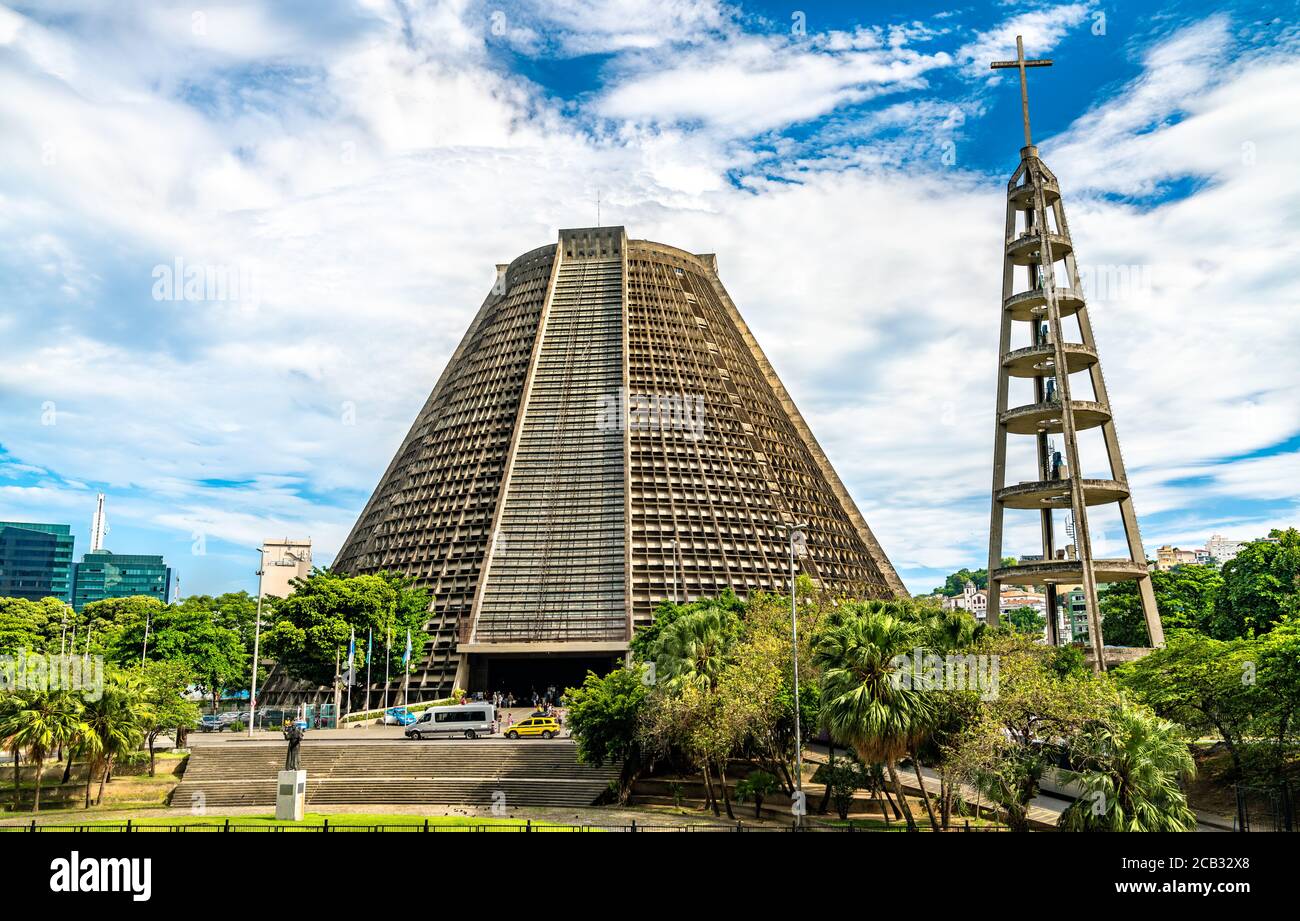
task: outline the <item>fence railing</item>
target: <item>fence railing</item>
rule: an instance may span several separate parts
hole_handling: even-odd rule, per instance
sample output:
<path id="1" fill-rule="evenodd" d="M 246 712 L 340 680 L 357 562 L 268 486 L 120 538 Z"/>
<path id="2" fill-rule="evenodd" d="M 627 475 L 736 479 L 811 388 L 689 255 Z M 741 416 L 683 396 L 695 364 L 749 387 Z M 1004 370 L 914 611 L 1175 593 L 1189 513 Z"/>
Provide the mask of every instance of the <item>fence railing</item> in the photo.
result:
<path id="1" fill-rule="evenodd" d="M 1297 830 L 1296 807 L 1290 783 L 1284 783 L 1276 787 L 1255 787 L 1244 785 L 1235 785 L 1237 812 L 1234 818 L 1234 830 L 1244 832 L 1255 831 L 1292 832 Z"/>

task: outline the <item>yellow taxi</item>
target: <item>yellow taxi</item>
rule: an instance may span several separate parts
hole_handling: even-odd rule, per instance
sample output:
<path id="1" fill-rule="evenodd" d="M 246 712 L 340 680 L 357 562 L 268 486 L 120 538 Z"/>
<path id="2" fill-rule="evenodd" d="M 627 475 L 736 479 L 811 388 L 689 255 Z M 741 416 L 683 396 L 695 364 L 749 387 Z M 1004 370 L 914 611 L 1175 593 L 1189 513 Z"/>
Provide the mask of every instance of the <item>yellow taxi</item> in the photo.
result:
<path id="1" fill-rule="evenodd" d="M 523 737 L 539 737 L 547 739 L 560 735 L 561 727 L 557 720 L 551 717 L 530 717 L 508 728 L 505 733 L 506 737 L 510 739 L 517 739 Z"/>

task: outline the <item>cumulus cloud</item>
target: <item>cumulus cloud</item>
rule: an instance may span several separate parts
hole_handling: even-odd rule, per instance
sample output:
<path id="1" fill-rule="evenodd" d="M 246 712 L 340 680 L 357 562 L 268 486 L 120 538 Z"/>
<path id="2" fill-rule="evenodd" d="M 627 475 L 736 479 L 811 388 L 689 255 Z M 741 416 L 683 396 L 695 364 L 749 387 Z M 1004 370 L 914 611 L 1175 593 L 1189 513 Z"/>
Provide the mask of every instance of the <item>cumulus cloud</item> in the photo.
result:
<path id="1" fill-rule="evenodd" d="M 76 520 L 97 488 L 110 490 L 116 522 L 151 529 L 182 548 L 202 533 L 215 549 L 185 564 L 191 591 L 227 588 L 233 552 L 273 534 L 313 535 L 323 562 L 337 547 L 492 283 L 494 264 L 554 239 L 558 228 L 593 224 L 599 191 L 606 223 L 626 223 L 630 234 L 719 254 L 723 279 L 894 560 L 918 591 L 944 570 L 981 561 L 986 541 L 1004 180 L 939 156 L 984 109 L 983 80 L 940 95 L 931 83 L 1006 54 L 1018 30 L 1041 55 L 1088 18 L 1088 3 L 1044 8 L 979 31 L 949 20 L 789 36 L 787 23 L 765 31 L 723 4 L 512 5 L 498 25 L 490 4 L 312 4 L 320 13 L 250 2 L 213 5 L 199 32 L 187 6 L 112 9 L 67 2 L 55 17 L 0 10 L 0 154 L 8 165 L 0 183 L 0 268 L 8 295 L 0 313 L 7 360 L 0 364 L 0 518 Z M 1193 532 L 1264 526 L 1296 506 L 1295 452 L 1248 458 L 1296 435 L 1295 332 L 1280 319 L 1296 301 L 1296 180 L 1287 155 L 1300 121 L 1282 102 L 1298 66 L 1290 45 L 1260 51 L 1248 69 L 1210 67 L 1233 50 L 1225 19 L 1176 30 L 1142 59 L 1139 76 L 1042 145 L 1066 192 L 1071 228 L 1085 266 L 1139 266 L 1137 288 L 1093 298 L 1094 320 L 1148 545 Z M 607 55 L 598 91 L 562 100 L 500 63 L 501 42 L 522 54 Z M 205 286 L 199 298 L 155 299 L 156 271 L 180 261 L 248 280 L 238 298 Z M 1011 537 L 1031 553 L 1036 524 L 1013 523 Z M 813 137 L 782 137 L 783 128 L 816 120 Z M 1226 229 L 1223 215 L 1251 216 Z"/>

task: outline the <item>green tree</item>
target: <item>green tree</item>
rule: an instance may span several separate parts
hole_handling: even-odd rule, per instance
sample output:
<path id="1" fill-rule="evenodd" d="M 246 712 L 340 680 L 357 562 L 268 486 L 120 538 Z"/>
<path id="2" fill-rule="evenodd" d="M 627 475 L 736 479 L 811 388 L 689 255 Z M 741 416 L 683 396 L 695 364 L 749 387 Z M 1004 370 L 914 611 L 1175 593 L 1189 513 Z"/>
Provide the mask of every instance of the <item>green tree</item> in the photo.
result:
<path id="1" fill-rule="evenodd" d="M 773 793 L 777 792 L 780 786 L 776 777 L 767 771 L 759 770 L 752 772 L 737 783 L 735 789 L 736 799 L 739 804 L 750 800 L 754 801 L 754 810 L 755 818 L 760 818 L 763 801 Z"/>
<path id="2" fill-rule="evenodd" d="M 50 597 L 35 601 L 20 598 L 0 597 L 0 651 L 18 651 L 24 649 L 34 652 L 58 652 L 63 625 L 71 622 L 72 610 L 59 599 Z"/>
<path id="3" fill-rule="evenodd" d="M 1042 775 L 1059 760 L 1062 745 L 1105 714 L 1118 702 L 1111 684 L 1088 673 L 1060 672 L 1057 651 L 1022 634 L 992 637 L 980 650 L 998 658 L 999 672 L 997 694 L 984 701 L 969 724 L 963 728 L 953 746 L 953 761 L 991 800 L 1005 810 L 1009 826 L 1016 831 L 1029 831 L 1028 807 L 1038 793 Z"/>
<path id="4" fill-rule="evenodd" d="M 1268 740 L 1260 764 L 1264 785 L 1278 789 L 1285 802 L 1293 802 L 1292 785 L 1296 767 L 1293 763 L 1294 753 L 1300 750 L 1300 631 L 1300 619 L 1288 618 L 1280 623 L 1268 634 L 1255 641 L 1253 652 L 1257 665 L 1256 683 L 1252 711 L 1254 736 Z"/>
<path id="5" fill-rule="evenodd" d="M 625 802 L 632 785 L 643 766 L 639 728 L 649 691 L 641 668 L 615 669 L 603 677 L 589 671 L 581 687 L 567 689 L 564 696 L 568 705 L 567 722 L 575 742 L 577 759 L 583 763 L 600 766 L 606 763 L 622 763 L 619 785 L 619 801 Z"/>
<path id="6" fill-rule="evenodd" d="M 414 579 L 403 574 L 385 571 L 378 574 L 394 590 L 394 602 L 391 611 L 385 613 L 378 624 L 373 625 L 375 641 L 376 661 L 382 662 L 380 641 L 391 635 L 394 640 L 388 649 L 390 671 L 397 675 L 401 670 L 401 660 L 405 650 L 405 639 L 408 628 L 411 634 L 413 655 L 423 649 L 428 637 L 425 630 L 432 604 L 432 597 L 427 589 L 417 586 Z M 358 638 L 362 633 L 358 627 Z"/>
<path id="7" fill-rule="evenodd" d="M 710 611 L 722 612 L 722 616 L 729 614 L 738 619 L 744 617 L 753 600 L 748 603 L 738 597 L 732 589 L 728 588 L 716 598 L 681 604 L 665 601 L 656 606 L 651 624 L 638 628 L 630 644 L 630 650 L 635 660 L 648 662 L 653 660 L 660 635 L 667 627 L 686 615 Z"/>
<path id="8" fill-rule="evenodd" d="M 864 763 L 884 763 L 910 832 L 918 828 L 904 795 L 897 773 L 897 762 L 912 750 L 933 715 L 933 704 L 924 692 L 897 678 L 897 657 L 910 654 L 922 635 L 917 626 L 886 613 L 851 614 L 819 635 L 813 657 L 821 676 L 822 722 L 837 740 L 851 747 Z"/>
<path id="9" fill-rule="evenodd" d="M 669 685 L 694 684 L 706 691 L 713 689 L 727 663 L 732 649 L 741 636 L 741 620 L 734 614 L 721 608 L 713 608 L 687 614 L 673 621 L 661 631 L 652 650 L 655 669 L 655 681 Z"/>
<path id="10" fill-rule="evenodd" d="M 1222 571 L 1223 583 L 1210 634 L 1222 639 L 1260 635 L 1269 631 L 1276 622 L 1285 616 L 1300 616 L 1300 530 L 1291 529 L 1270 531 L 1269 540 L 1251 542 L 1242 547 L 1235 558 L 1225 564 Z"/>
<path id="11" fill-rule="evenodd" d="M 1046 619 L 1030 606 L 1018 606 L 1010 610 L 1007 616 L 1008 621 L 1017 632 L 1041 636 L 1046 625 Z"/>
<path id="12" fill-rule="evenodd" d="M 377 649 L 382 650 L 391 634 L 391 664 L 399 667 L 408 627 L 411 631 L 413 649 L 421 649 L 426 640 L 423 628 L 428 616 L 429 596 L 403 576 L 389 573 L 347 577 L 319 568 L 306 579 L 296 580 L 293 594 L 274 603 L 274 624 L 262 634 L 267 653 L 291 676 L 318 685 L 332 685 L 339 654 L 346 649 L 354 629 L 361 648 L 368 630 L 373 630 Z"/>
<path id="13" fill-rule="evenodd" d="M 1195 769 L 1186 741 L 1175 723 L 1160 719 L 1143 708 L 1126 702 L 1105 718 L 1076 735 L 1068 749 L 1071 768 L 1060 771 L 1063 782 L 1078 784 L 1084 792 L 1060 815 L 1059 826 L 1066 831 L 1157 832 L 1193 831 L 1196 826 L 1196 814 L 1189 808 L 1179 780 L 1192 777 Z"/>
<path id="14" fill-rule="evenodd" d="M 701 730 L 708 733 L 707 745 L 720 780 L 728 817 L 733 817 L 727 789 L 727 778 L 730 761 L 749 743 L 755 744 L 771 758 L 771 743 L 778 733 L 777 726 L 792 709 L 793 701 L 785 697 L 783 693 L 788 683 L 783 674 L 780 641 L 769 634 L 760 634 L 738 643 L 712 690 L 711 714 Z M 789 762 L 782 756 L 781 767 Z"/>
<path id="15" fill-rule="evenodd" d="M 1216 628 L 1215 614 L 1217 601 L 1224 581 L 1214 566 L 1189 565 L 1179 565 L 1168 571 L 1156 571 L 1151 574 L 1152 587 L 1161 621 L 1166 631 L 1188 629 L 1213 635 Z M 1102 618 L 1103 635 L 1108 643 L 1121 646 L 1147 646 L 1149 642 L 1137 581 L 1110 583 L 1099 594 L 1099 608 Z M 1232 636 L 1219 636 L 1226 640 Z"/>
<path id="16" fill-rule="evenodd" d="M 89 636 L 91 654 L 103 654 L 108 661 L 130 661 L 134 651 L 134 661 L 140 661 L 145 624 L 155 621 L 171 608 L 155 597 L 141 595 L 107 599 L 86 604 L 78 614 L 77 651 L 84 651 Z"/>
<path id="17" fill-rule="evenodd" d="M 250 653 L 253 647 L 257 604 L 257 598 L 245 591 L 224 593 L 218 596 L 200 595 L 188 596 L 174 606 L 184 613 L 205 616 L 217 626 L 235 630 Z"/>
<path id="18" fill-rule="evenodd" d="M 1166 646 L 1114 671 L 1115 679 L 1158 715 L 1179 723 L 1194 733 L 1212 732 L 1223 741 L 1233 765 L 1232 781 L 1241 781 L 1244 771 L 1244 744 L 1250 733 L 1258 699 L 1255 683 L 1258 653 L 1250 640 L 1219 641 L 1191 632 L 1171 636 Z"/>
<path id="19" fill-rule="evenodd" d="M 35 783 L 33 812 L 39 812 L 44 765 L 51 751 L 69 742 L 81 728 L 80 708 L 76 700 L 67 692 L 22 690 L 11 695 L 0 721 L 0 742 L 14 753 L 16 766 L 19 751 L 25 749 L 35 768 Z M 16 768 L 15 779 L 14 808 L 18 807 L 19 793 Z"/>
<path id="20" fill-rule="evenodd" d="M 971 722 L 980 708 L 980 695 L 976 674 L 966 674 L 965 687 L 948 687 L 927 689 L 934 708 L 922 737 L 918 739 L 912 752 L 915 765 L 922 761 L 936 768 L 940 783 L 936 831 L 948 828 L 959 790 L 960 772 L 952 756 L 953 748 L 963 728 Z M 916 605 L 908 615 L 922 628 L 923 648 L 937 655 L 967 656 L 989 632 L 986 625 L 976 622 L 973 616 L 962 610 L 946 610 Z M 963 659 L 963 667 L 969 669 L 974 662 Z"/>
<path id="21" fill-rule="evenodd" d="M 812 781 L 824 784 L 838 816 L 842 820 L 847 820 L 854 796 L 857 790 L 869 787 L 868 777 L 861 764 L 849 757 L 832 757 L 826 762 L 818 766 L 812 777 Z"/>
<path id="22" fill-rule="evenodd" d="M 170 733 L 179 746 L 183 731 L 196 723 L 200 715 L 198 705 L 184 696 L 193 682 L 189 664 L 182 661 L 151 661 L 137 669 L 147 709 L 141 726 L 149 752 L 149 775 L 156 776 L 156 741 L 161 736 Z"/>
<path id="23" fill-rule="evenodd" d="M 986 568 L 972 570 L 965 567 L 947 576 L 943 585 L 935 588 L 932 593 L 953 597 L 963 594 L 965 584 L 968 580 L 973 583 L 977 589 L 988 589 L 988 572 Z M 1016 563 L 1016 557 L 1002 557 L 1002 566 L 1010 566 Z"/>
<path id="24" fill-rule="evenodd" d="M 152 711 L 146 700 L 145 690 L 138 678 L 118 672 L 107 675 L 102 694 L 96 699 L 87 701 L 84 706 L 83 716 L 84 728 L 81 734 L 81 746 L 89 761 L 85 794 L 85 806 L 89 809 L 91 798 L 90 793 L 96 769 L 100 770 L 99 789 L 94 801 L 97 805 L 102 802 L 105 785 L 117 760 L 125 754 L 137 750 L 144 738 L 145 728 L 152 720 Z"/>
<path id="25" fill-rule="evenodd" d="M 188 682 L 198 686 L 210 697 L 214 710 L 218 708 L 222 689 L 246 687 L 251 672 L 251 656 L 237 625 L 222 625 L 204 605 L 163 605 L 155 599 L 141 598 L 112 600 L 133 602 L 132 606 L 116 609 L 105 652 L 109 662 L 124 668 L 140 666 L 142 653 L 147 653 L 147 661 L 173 663 L 179 666 Z M 145 644 L 146 628 L 148 632 L 147 651 Z"/>

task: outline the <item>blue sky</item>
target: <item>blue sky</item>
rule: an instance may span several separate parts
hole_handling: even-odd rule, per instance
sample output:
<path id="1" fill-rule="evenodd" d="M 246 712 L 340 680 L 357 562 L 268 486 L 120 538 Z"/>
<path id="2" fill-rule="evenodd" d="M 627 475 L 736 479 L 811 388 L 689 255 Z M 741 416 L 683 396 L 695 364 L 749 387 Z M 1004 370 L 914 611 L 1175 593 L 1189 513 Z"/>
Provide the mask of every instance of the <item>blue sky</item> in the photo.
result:
<path id="1" fill-rule="evenodd" d="M 1016 83 L 987 62 L 1014 56 L 1014 35 L 1057 64 L 1030 75 L 1034 137 L 1061 182 L 1081 267 L 1096 273 L 1090 304 L 1148 553 L 1165 541 L 1198 547 L 1212 532 L 1245 539 L 1300 519 L 1300 330 L 1295 323 L 1300 259 L 1300 34 L 1296 3 L 881 3 L 481 2 L 107 3 L 53 0 L 0 8 L 0 342 L 0 519 L 70 522 L 84 552 L 97 490 L 109 494 L 110 550 L 165 553 L 188 593 L 255 587 L 256 544 L 270 536 L 313 537 L 317 562 L 329 562 L 492 282 L 494 265 L 554 239 L 558 228 L 593 224 L 598 191 L 606 223 L 625 223 L 630 234 L 719 255 L 722 278 L 908 585 L 919 592 L 986 554 L 1003 187 L 1021 145 Z M 203 266 L 209 282 L 193 292 L 165 284 L 183 266 Z M 1012 521 L 1009 549 L 1033 553 L 1035 523 Z M 1102 515 L 1093 523 L 1103 549 L 1120 535 Z"/>

